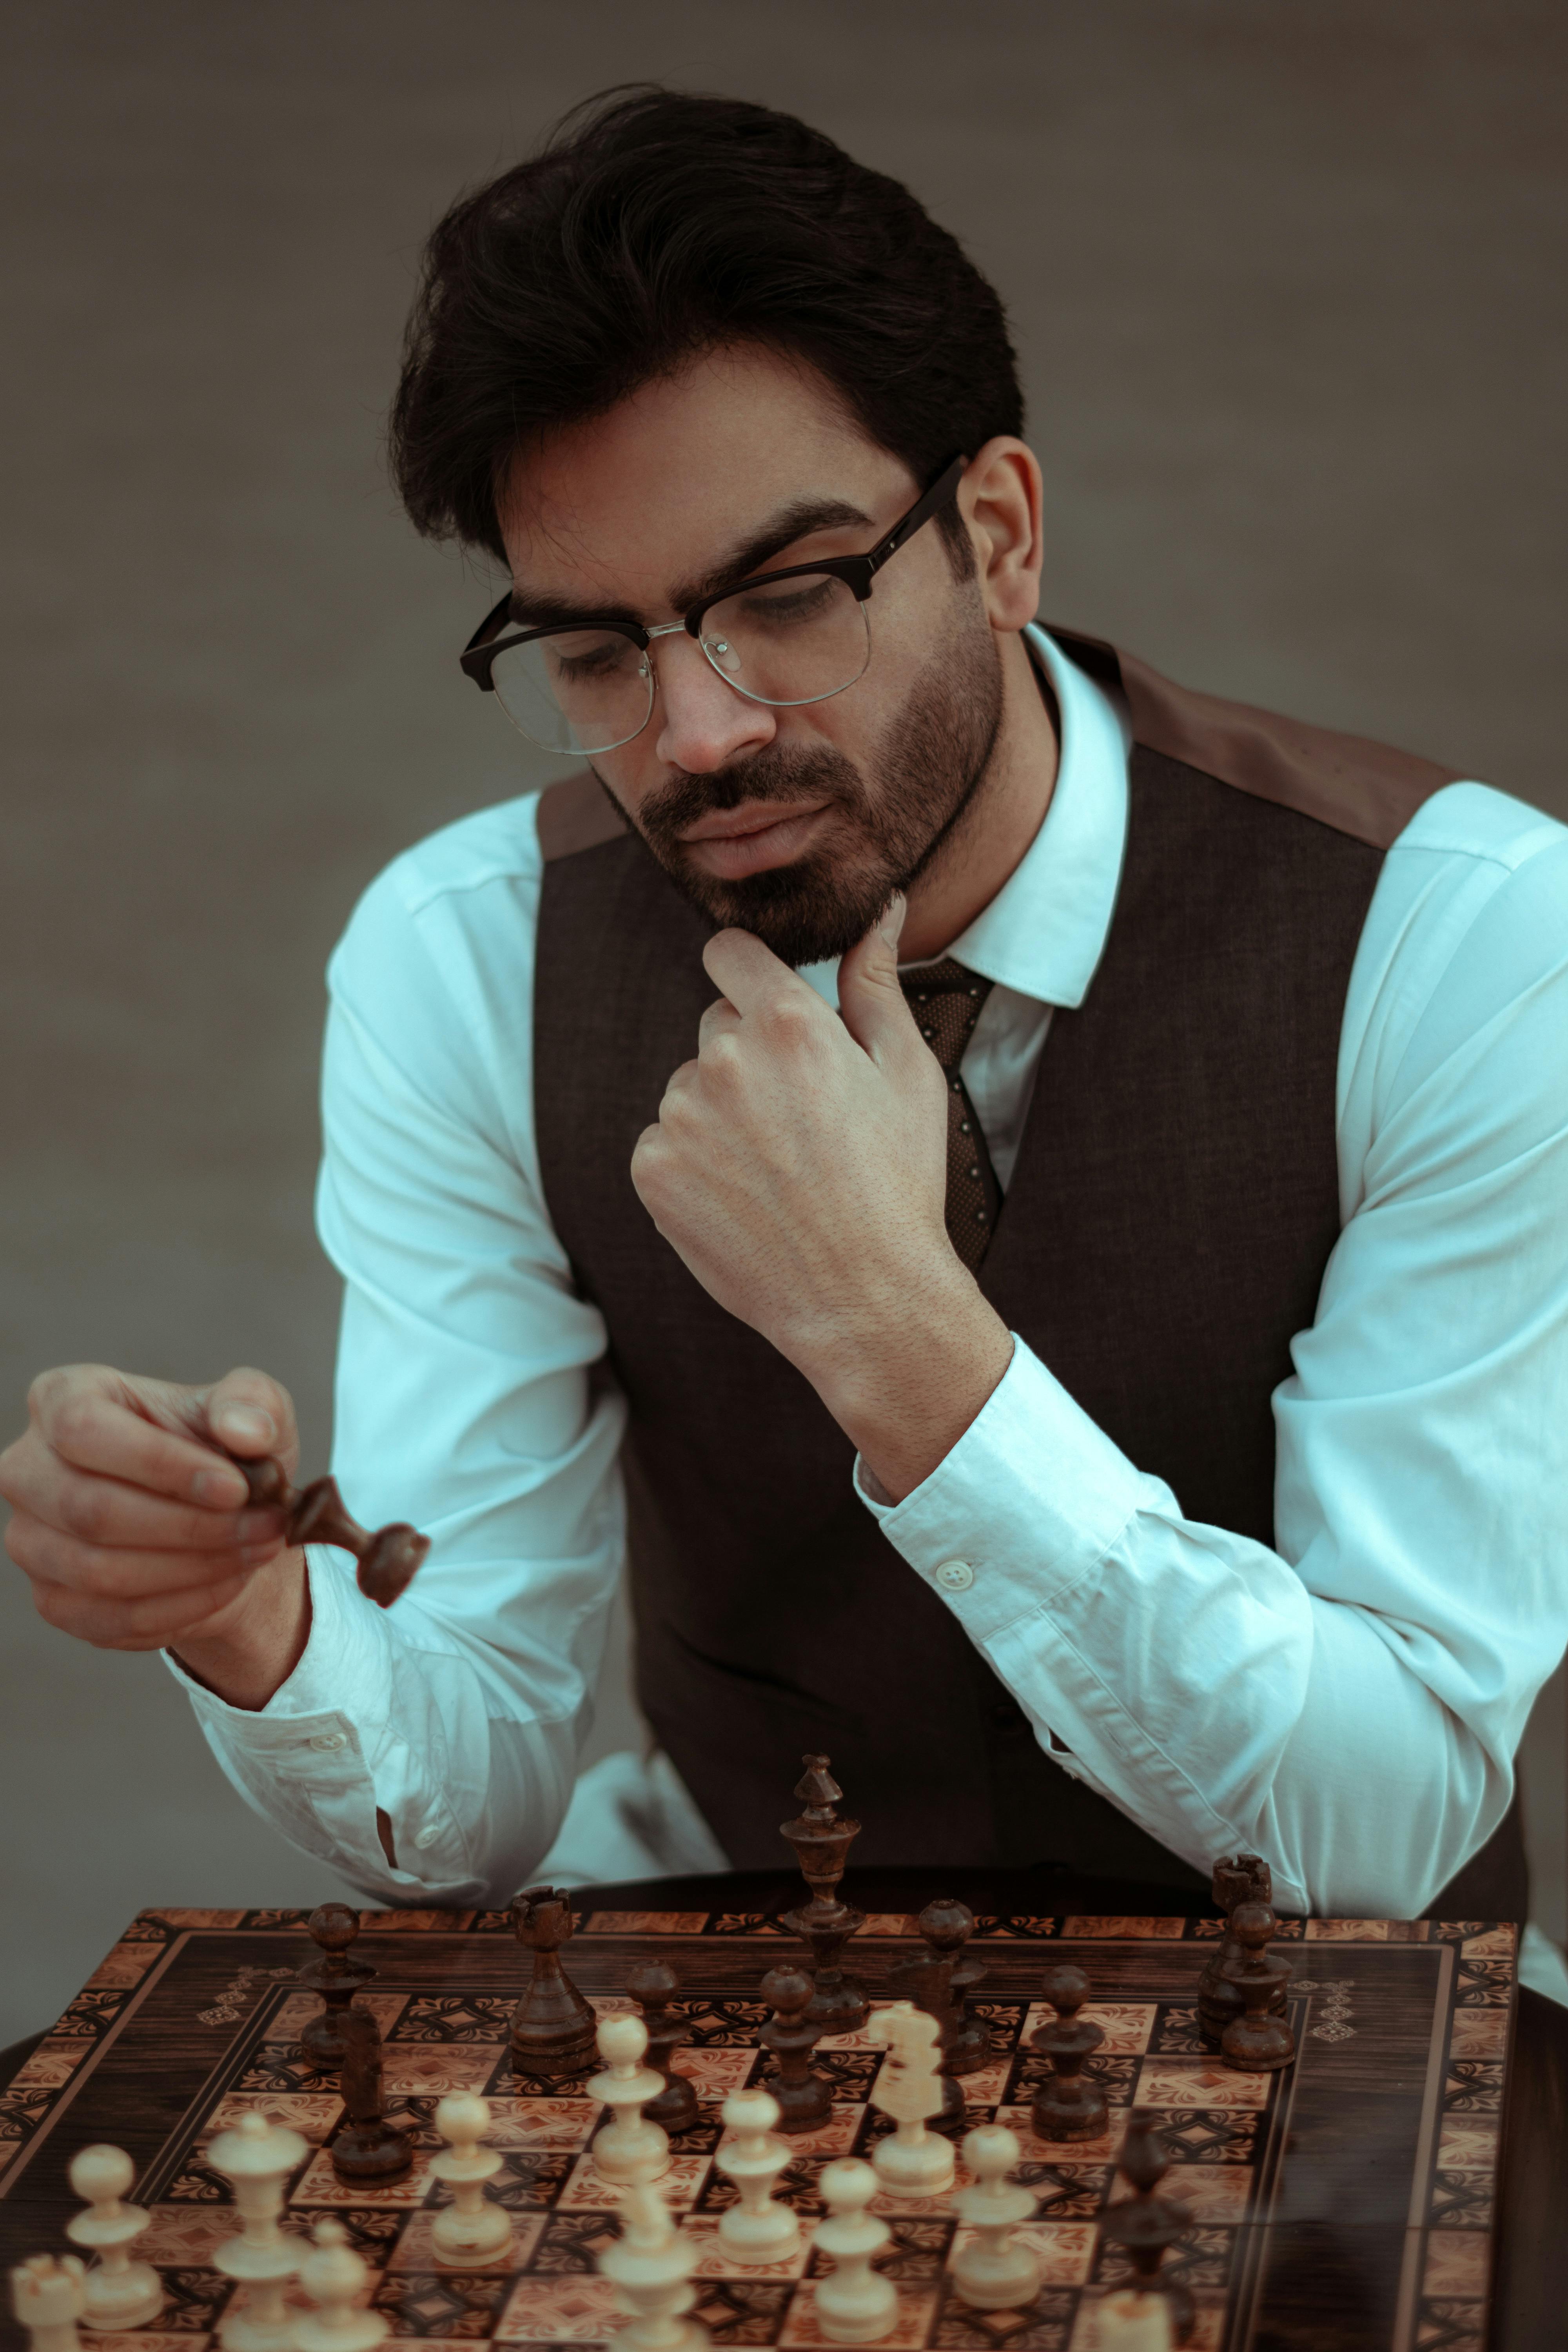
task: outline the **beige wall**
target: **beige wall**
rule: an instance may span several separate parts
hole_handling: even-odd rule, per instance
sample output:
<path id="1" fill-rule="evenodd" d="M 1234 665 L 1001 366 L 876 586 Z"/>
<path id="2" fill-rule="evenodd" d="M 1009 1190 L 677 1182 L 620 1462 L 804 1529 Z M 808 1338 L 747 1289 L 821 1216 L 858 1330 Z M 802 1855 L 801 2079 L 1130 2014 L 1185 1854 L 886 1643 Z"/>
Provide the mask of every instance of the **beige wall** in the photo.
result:
<path id="1" fill-rule="evenodd" d="M 1383 0 L 684 0 L 679 7 L 524 0 L 12 2 L 0 28 L 5 361 L 0 382 L 9 519 L 0 559 L 5 782 L 4 1415 L 14 1421 L 31 1370 L 78 1356 L 195 1378 L 248 1358 L 294 1386 L 312 1468 L 326 1459 L 334 1290 L 310 1229 L 322 961 L 357 890 L 401 844 L 531 779 L 519 742 L 458 677 L 452 658 L 490 592 L 462 561 L 416 541 L 384 484 L 377 439 L 420 237 L 452 192 L 511 159 L 557 111 L 608 79 L 652 76 L 793 106 L 914 186 L 994 275 L 1013 310 L 1050 488 L 1047 613 L 1119 636 L 1184 679 L 1426 749 L 1565 814 L 1563 531 L 1564 72 L 1568 22 L 1557 6 Z M 0 1584 L 0 2042 L 53 2016 L 137 1905 L 315 1900 L 331 1883 L 253 1822 L 216 1776 L 157 1661 L 95 1654 L 43 1631 L 7 1567 Z M 1562 1717 L 1544 1786 L 1562 1816 Z"/>

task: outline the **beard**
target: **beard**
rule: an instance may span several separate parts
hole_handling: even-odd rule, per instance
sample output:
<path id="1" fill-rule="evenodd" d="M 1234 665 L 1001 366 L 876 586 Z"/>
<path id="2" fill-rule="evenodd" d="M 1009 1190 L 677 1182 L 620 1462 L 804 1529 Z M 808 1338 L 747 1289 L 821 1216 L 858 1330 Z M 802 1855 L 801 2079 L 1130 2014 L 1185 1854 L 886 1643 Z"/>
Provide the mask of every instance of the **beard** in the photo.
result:
<path id="1" fill-rule="evenodd" d="M 716 929 L 746 929 L 791 967 L 843 956 L 864 937 L 896 890 L 906 891 L 950 846 L 984 780 L 1002 720 L 1003 689 L 999 652 L 990 628 L 982 623 L 954 636 L 870 756 L 868 772 L 834 747 L 773 746 L 709 775 L 679 772 L 643 803 L 632 826 L 675 887 Z M 680 834 L 703 816 L 752 800 L 789 802 L 825 800 L 832 820 L 825 840 L 794 862 L 729 882 L 698 868 Z"/>

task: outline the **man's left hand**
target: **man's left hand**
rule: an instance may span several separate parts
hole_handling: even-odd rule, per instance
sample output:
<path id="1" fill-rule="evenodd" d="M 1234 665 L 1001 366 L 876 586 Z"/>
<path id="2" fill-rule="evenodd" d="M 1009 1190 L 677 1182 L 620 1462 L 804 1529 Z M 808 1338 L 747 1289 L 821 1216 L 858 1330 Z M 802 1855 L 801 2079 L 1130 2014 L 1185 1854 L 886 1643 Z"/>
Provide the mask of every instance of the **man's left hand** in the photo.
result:
<path id="1" fill-rule="evenodd" d="M 1008 1334 L 952 1250 L 944 1225 L 947 1086 L 910 1013 L 899 983 L 896 950 L 904 904 L 900 898 L 839 967 L 840 1019 L 813 990 L 749 932 L 721 931 L 706 947 L 705 968 L 724 994 L 702 1017 L 697 1058 L 679 1067 L 632 1157 L 632 1179 L 657 1227 L 723 1307 L 756 1328 L 810 1379 L 889 1492 L 906 1491 L 934 1468 L 1000 1379 L 1012 1350 Z"/>

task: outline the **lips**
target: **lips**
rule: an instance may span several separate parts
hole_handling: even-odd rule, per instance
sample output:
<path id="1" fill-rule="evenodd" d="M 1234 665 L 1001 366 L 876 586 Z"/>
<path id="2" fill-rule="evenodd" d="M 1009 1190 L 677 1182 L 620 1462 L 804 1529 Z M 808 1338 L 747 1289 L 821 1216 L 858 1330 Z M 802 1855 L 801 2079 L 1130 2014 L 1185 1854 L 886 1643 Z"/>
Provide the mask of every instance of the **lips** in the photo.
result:
<path id="1" fill-rule="evenodd" d="M 752 802 L 735 810 L 712 812 L 679 835 L 691 861 L 717 879 L 731 880 L 795 861 L 806 848 L 826 813 L 826 803 L 794 805 Z"/>

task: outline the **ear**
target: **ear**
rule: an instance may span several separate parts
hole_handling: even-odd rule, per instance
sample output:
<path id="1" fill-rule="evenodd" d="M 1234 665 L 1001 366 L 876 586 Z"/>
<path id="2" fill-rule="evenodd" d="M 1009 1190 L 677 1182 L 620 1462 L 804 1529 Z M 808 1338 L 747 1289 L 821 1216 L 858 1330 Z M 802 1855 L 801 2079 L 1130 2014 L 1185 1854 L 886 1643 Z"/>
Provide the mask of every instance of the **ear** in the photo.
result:
<path id="1" fill-rule="evenodd" d="M 1001 633 L 1018 632 L 1037 616 L 1043 555 L 1041 469 L 1032 451 L 1019 439 L 1009 436 L 994 438 L 971 461 L 960 483 L 956 500 L 974 546 L 982 593 L 992 627 Z"/>

